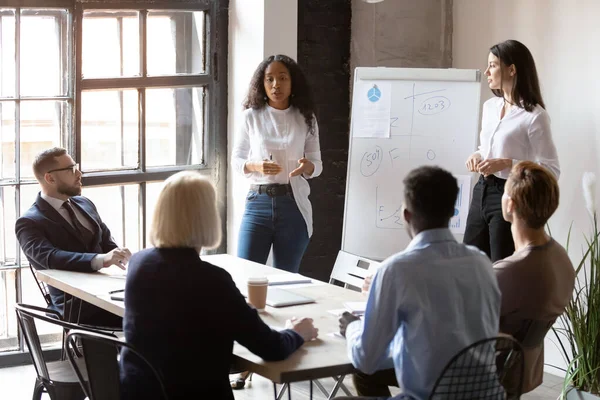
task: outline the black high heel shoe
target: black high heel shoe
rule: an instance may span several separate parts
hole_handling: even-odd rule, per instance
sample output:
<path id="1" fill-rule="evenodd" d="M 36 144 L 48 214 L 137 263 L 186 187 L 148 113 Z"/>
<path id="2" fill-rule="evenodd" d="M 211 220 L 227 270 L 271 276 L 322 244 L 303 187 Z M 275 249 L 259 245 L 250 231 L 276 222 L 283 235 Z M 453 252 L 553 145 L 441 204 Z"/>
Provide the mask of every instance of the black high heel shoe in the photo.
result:
<path id="1" fill-rule="evenodd" d="M 241 373 L 240 373 L 238 377 L 236 379 L 230 380 L 231 388 L 234 390 L 239 390 L 244 388 L 247 379 L 250 383 L 252 380 L 253 373 L 251 372 L 246 371 Z"/>

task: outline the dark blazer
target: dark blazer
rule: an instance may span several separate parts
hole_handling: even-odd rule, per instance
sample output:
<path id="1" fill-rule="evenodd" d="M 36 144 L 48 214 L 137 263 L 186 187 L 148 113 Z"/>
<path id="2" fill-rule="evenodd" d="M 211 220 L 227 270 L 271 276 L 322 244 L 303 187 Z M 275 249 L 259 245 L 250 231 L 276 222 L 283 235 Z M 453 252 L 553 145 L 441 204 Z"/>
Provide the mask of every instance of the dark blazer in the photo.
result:
<path id="1" fill-rule="evenodd" d="M 234 340 L 266 360 L 283 360 L 303 344 L 303 338 L 292 330 L 274 331 L 262 321 L 256 310 L 249 307 L 227 271 L 201 260 L 197 252 L 190 248 L 151 248 L 134 254 L 129 263 L 126 284 L 125 299 L 124 331 L 126 340 L 144 355 L 164 376 L 165 384 L 171 400 L 204 398 L 234 400 L 228 376 L 230 370 Z M 122 399 L 159 399 L 158 391 L 132 354 L 124 351 L 121 358 Z"/>
<path id="2" fill-rule="evenodd" d="M 94 204 L 87 198 L 80 196 L 70 198 L 72 204 L 85 215 L 95 229 L 94 236 L 91 246 L 87 247 L 71 225 L 47 202 L 38 194 L 36 201 L 16 222 L 15 229 L 18 241 L 28 260 L 35 269 L 56 269 L 83 272 L 92 272 L 91 261 L 97 254 L 106 253 L 117 247 L 111 236 L 110 230 L 102 221 Z M 52 300 L 52 307 L 62 313 L 62 306 L 64 302 L 64 293 L 56 288 L 49 287 Z"/>

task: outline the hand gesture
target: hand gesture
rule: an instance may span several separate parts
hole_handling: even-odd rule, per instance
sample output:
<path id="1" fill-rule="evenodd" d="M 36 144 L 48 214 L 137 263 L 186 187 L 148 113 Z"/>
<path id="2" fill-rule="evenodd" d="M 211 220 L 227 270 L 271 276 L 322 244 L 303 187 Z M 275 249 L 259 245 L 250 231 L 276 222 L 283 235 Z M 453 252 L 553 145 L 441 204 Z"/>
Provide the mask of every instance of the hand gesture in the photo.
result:
<path id="1" fill-rule="evenodd" d="M 340 318 L 339 321 L 340 334 L 345 337 L 346 336 L 346 332 L 347 326 L 351 323 L 360 319 L 352 314 L 348 312 L 344 312 Z"/>
<path id="2" fill-rule="evenodd" d="M 295 169 L 291 172 L 290 171 L 289 177 L 294 177 L 302 174 L 306 174 L 309 176 L 313 174 L 314 170 L 314 164 L 309 160 L 303 157 L 297 161 L 301 165 Z"/>
<path id="3" fill-rule="evenodd" d="M 307 342 L 317 338 L 318 334 L 318 329 L 314 327 L 312 318 L 302 318 L 298 319 L 294 317 L 290 320 L 286 320 L 286 328 L 294 330 L 297 333 Z"/>
<path id="4" fill-rule="evenodd" d="M 477 167 L 477 171 L 482 175 L 487 176 L 503 170 L 512 167 L 512 159 L 497 158 L 493 159 L 488 159 L 480 162 Z"/>
<path id="5" fill-rule="evenodd" d="M 373 276 L 374 275 L 367 275 L 364 279 L 361 291 L 364 294 L 368 294 L 372 282 Z"/>
<path id="6" fill-rule="evenodd" d="M 468 171 L 473 172 L 479 172 L 478 170 L 478 166 L 482 159 L 480 154 L 476 152 L 471 155 L 466 162 L 466 166 Z"/>
<path id="7" fill-rule="evenodd" d="M 246 162 L 245 168 L 249 171 L 253 172 L 257 172 L 263 175 L 275 175 L 279 174 L 282 170 L 281 166 L 275 162 L 268 160 L 253 162 Z"/>
<path id="8" fill-rule="evenodd" d="M 125 271 L 125 265 L 129 260 L 132 254 L 129 249 L 117 247 L 104 255 L 103 260 L 103 268 L 110 267 L 111 265 L 115 265 Z"/>

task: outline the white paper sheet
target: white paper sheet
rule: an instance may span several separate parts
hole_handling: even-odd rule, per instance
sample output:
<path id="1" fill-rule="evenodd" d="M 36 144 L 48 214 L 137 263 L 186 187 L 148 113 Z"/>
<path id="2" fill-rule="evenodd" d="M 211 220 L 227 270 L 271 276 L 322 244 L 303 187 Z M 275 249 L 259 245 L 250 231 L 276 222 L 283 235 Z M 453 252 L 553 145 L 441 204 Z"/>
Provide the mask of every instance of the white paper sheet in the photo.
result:
<path id="1" fill-rule="evenodd" d="M 390 138 L 391 91 L 391 83 L 386 81 L 359 81 L 355 83 L 353 100 L 355 103 L 352 109 L 356 111 L 353 116 L 353 127 L 352 131 L 354 137 L 385 138 Z"/>
<path id="2" fill-rule="evenodd" d="M 345 302 L 344 305 L 349 312 L 356 315 L 360 315 L 365 313 L 366 309 L 367 302 L 365 301 L 363 302 Z"/>
<path id="3" fill-rule="evenodd" d="M 459 192 L 455 205 L 455 210 L 454 215 L 451 219 L 450 224 L 450 229 L 452 233 L 464 234 L 465 230 L 469 207 L 470 207 L 471 181 L 471 175 L 457 175 L 456 178 L 458 182 Z"/>
<path id="4" fill-rule="evenodd" d="M 337 317 L 341 317 L 344 312 L 348 311 L 347 309 L 343 308 L 339 309 L 328 310 L 329 313 L 332 314 Z"/>

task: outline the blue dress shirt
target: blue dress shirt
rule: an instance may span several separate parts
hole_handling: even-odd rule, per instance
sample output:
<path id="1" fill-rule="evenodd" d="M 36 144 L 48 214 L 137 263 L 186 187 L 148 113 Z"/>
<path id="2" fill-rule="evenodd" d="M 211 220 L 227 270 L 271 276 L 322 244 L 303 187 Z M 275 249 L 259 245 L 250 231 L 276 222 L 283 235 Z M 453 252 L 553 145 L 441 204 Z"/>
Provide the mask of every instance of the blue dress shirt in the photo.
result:
<path id="1" fill-rule="evenodd" d="M 417 399 L 427 399 L 438 377 L 449 360 L 462 349 L 479 340 L 498 336 L 501 296 L 491 262 L 486 255 L 474 247 L 457 243 L 449 229 L 434 229 L 421 232 L 415 237 L 404 251 L 390 257 L 384 261 L 374 277 L 369 294 L 364 318 L 348 325 L 346 333 L 348 354 L 354 366 L 364 373 L 371 374 L 380 369 L 394 367 L 399 385 L 405 394 Z"/>

